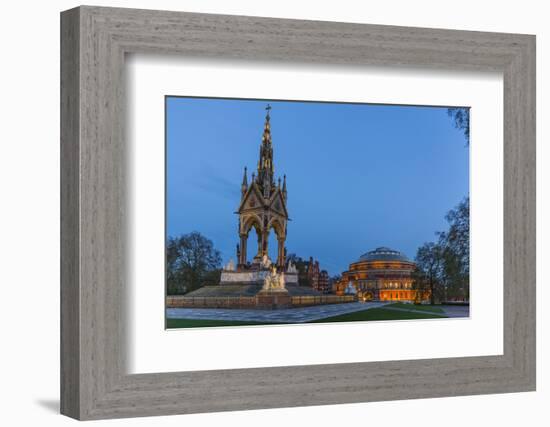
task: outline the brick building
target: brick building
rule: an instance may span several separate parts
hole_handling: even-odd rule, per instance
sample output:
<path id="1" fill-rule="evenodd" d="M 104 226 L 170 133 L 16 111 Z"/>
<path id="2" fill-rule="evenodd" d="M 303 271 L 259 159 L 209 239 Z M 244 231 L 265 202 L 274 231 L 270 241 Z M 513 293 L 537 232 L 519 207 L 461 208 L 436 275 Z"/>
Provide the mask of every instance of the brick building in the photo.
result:
<path id="1" fill-rule="evenodd" d="M 314 289 L 320 292 L 325 294 L 330 293 L 331 289 L 330 286 L 330 282 L 328 272 L 320 269 L 319 262 L 310 257 L 309 262 L 307 268 L 307 277 L 309 285 Z"/>

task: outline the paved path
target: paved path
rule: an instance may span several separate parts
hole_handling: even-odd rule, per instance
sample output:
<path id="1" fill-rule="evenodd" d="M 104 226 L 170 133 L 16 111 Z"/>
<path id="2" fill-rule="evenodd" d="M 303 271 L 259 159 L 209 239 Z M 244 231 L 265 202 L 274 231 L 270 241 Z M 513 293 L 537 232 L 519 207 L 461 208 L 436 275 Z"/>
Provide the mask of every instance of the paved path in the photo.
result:
<path id="1" fill-rule="evenodd" d="M 449 317 L 453 318 L 460 317 L 469 317 L 470 313 L 469 309 L 469 305 L 464 306 L 458 305 L 441 305 L 443 306 L 439 306 L 445 311 L 445 314 Z"/>
<path id="2" fill-rule="evenodd" d="M 185 318 L 186 319 L 202 319 L 225 320 L 250 321 L 272 323 L 298 323 L 310 321 L 368 309 L 383 306 L 387 304 L 386 302 L 355 302 L 351 303 L 331 304 L 307 307 L 273 310 L 233 309 L 167 308 L 167 317 L 171 319 Z"/>
<path id="3" fill-rule="evenodd" d="M 332 304 L 307 307 L 273 310 L 238 309 L 180 308 L 171 308 L 167 309 L 167 317 L 173 319 L 199 319 L 249 321 L 271 323 L 301 323 L 378 307 L 384 306 L 392 303 L 384 302 L 356 302 L 352 303 Z M 462 306 L 444 305 L 439 307 L 443 309 L 447 317 L 468 317 L 469 313 L 469 306 Z M 410 309 L 406 308 L 390 308 L 396 311 L 404 311 L 425 314 L 433 314 L 428 311 L 415 310 L 412 304 Z"/>

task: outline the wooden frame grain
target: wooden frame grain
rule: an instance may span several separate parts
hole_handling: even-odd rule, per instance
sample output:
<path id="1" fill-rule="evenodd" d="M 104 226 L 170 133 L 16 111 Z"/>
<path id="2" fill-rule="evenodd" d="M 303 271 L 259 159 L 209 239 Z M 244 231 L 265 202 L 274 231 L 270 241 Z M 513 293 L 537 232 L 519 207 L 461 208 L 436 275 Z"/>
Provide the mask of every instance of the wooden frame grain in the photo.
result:
<path id="1" fill-rule="evenodd" d="M 525 35 L 262 18 L 83 6 L 61 13 L 61 413 L 79 419 L 93 419 L 300 406 L 535 390 L 535 36 Z M 504 355 L 496 356 L 436 359 L 128 375 L 125 370 L 126 327 L 124 323 L 126 263 L 125 193 L 126 189 L 124 122 L 124 54 L 137 52 L 173 54 L 196 57 L 273 60 L 320 64 L 413 66 L 455 70 L 487 70 L 503 72 L 504 80 Z"/>

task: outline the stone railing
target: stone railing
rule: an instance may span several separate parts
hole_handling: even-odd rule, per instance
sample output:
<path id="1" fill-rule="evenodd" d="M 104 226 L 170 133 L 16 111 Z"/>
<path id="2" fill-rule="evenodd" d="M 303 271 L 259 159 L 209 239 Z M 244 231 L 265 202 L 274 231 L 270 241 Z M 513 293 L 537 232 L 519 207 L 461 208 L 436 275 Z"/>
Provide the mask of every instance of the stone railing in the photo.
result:
<path id="1" fill-rule="evenodd" d="M 232 296 L 228 297 L 219 296 L 211 297 L 197 297 L 175 296 L 167 296 L 166 306 L 169 308 L 243 308 L 243 309 L 256 307 L 256 296 L 242 296 L 236 297 Z"/>
<path id="2" fill-rule="evenodd" d="M 265 304 L 258 300 L 258 296 L 230 296 L 194 297 L 182 295 L 178 296 L 168 296 L 166 302 L 167 308 L 220 308 L 251 309 L 262 308 Z M 305 296 L 290 296 L 290 306 L 295 307 L 299 307 L 328 304 L 346 303 L 356 301 L 355 295 L 346 295 L 342 296 L 334 295 L 328 295 L 312 296 L 309 295 Z"/>
<path id="3" fill-rule="evenodd" d="M 356 301 L 356 295 L 329 295 L 311 296 L 307 296 L 291 296 L 291 302 L 293 307 L 302 306 L 307 306 L 329 304 L 347 303 Z"/>

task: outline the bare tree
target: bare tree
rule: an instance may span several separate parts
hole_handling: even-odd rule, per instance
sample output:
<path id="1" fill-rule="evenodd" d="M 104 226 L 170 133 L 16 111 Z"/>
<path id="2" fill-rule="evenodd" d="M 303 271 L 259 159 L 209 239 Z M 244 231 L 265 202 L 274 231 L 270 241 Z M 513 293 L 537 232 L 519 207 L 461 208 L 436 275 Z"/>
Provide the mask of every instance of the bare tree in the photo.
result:
<path id="1" fill-rule="evenodd" d="M 221 261 L 221 255 L 219 251 L 215 249 L 212 241 L 197 232 L 193 232 L 177 237 L 171 237 L 168 239 L 166 256 L 167 266 L 167 286 L 168 294 L 179 294 L 188 292 L 202 286 L 207 282 L 217 283 L 219 280 Z"/>

